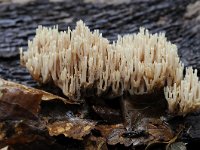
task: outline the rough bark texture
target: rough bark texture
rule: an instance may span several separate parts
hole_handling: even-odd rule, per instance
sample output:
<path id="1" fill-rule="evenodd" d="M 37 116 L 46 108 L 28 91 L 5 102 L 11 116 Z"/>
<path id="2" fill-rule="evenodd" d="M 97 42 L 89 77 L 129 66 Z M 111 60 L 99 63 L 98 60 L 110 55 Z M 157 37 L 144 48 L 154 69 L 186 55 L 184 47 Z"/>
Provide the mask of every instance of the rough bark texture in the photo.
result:
<path id="1" fill-rule="evenodd" d="M 27 40 L 32 38 L 35 34 L 35 30 L 38 25 L 51 26 L 58 24 L 59 30 L 64 30 L 69 26 L 74 27 L 77 20 L 82 19 L 92 30 L 98 28 L 103 35 L 111 40 L 115 40 L 118 34 L 125 34 L 137 32 L 140 26 L 146 27 L 153 33 L 161 31 L 165 32 L 168 39 L 178 45 L 180 57 L 186 66 L 192 66 L 200 71 L 200 8 L 198 7 L 200 2 L 193 0 L 179 0 L 173 1 L 165 0 L 161 1 L 157 0 L 134 0 L 128 3 L 117 4 L 89 3 L 85 3 L 79 0 L 78 1 L 68 0 L 67 2 L 51 3 L 46 1 L 42 2 L 34 2 L 23 4 L 16 4 L 12 3 L 0 4 L 0 77 L 30 86 L 44 89 L 53 93 L 60 94 L 60 90 L 46 86 L 39 86 L 31 77 L 25 68 L 22 68 L 19 63 L 19 56 L 18 47 L 27 47 Z M 32 149 L 43 148 L 72 149 L 83 149 L 84 145 L 82 141 L 76 141 L 75 145 L 73 140 L 64 138 L 62 135 L 49 140 L 54 142 L 53 146 L 49 143 L 48 143 L 46 138 L 39 137 L 44 134 L 41 133 L 39 136 L 25 134 L 29 140 L 33 137 L 37 138 L 41 142 L 34 141 L 26 145 L 15 144 L 14 149 L 25 149 L 35 147 Z M 188 130 L 183 132 L 180 139 L 184 142 L 189 143 L 187 148 L 192 148 L 200 139 L 200 115 L 198 113 L 187 116 L 186 118 L 174 118 L 170 120 L 172 125 L 176 128 L 177 121 L 184 123 Z M 42 104 L 43 111 L 42 114 L 46 114 L 51 116 L 53 121 L 57 120 L 61 116 L 66 113 L 65 109 L 61 105 L 54 106 L 53 102 L 48 102 L 48 104 Z M 97 116 L 88 117 L 97 120 L 112 120 L 104 114 L 104 106 L 93 104 L 90 103 L 92 113 L 97 113 Z M 96 145 L 102 149 L 106 149 L 105 140 L 100 137 L 92 137 L 91 135 L 86 143 L 87 147 L 92 149 Z M 12 128 L 13 124 L 16 125 L 16 122 L 6 122 L 0 124 L 0 128 L 3 130 L 4 124 L 8 125 Z M 113 108 L 109 110 L 115 117 L 119 115 L 118 109 Z M 22 123 L 17 123 L 17 127 L 21 130 L 21 126 L 25 125 Z M 27 132 L 34 130 L 36 125 L 32 128 L 27 128 Z M 117 145 L 117 149 L 121 149 L 122 145 Z M 114 149 L 115 147 L 109 146 L 108 149 Z M 96 133 L 92 133 L 98 135 L 98 127 Z M 85 109 L 80 111 L 84 113 Z M 126 136 L 127 132 L 122 134 Z M 71 143 L 67 145 L 67 147 L 65 143 Z M 3 137 L 3 132 L 0 135 Z M 121 118 L 117 121 L 120 122 Z M 58 116 L 54 115 L 58 113 Z"/>

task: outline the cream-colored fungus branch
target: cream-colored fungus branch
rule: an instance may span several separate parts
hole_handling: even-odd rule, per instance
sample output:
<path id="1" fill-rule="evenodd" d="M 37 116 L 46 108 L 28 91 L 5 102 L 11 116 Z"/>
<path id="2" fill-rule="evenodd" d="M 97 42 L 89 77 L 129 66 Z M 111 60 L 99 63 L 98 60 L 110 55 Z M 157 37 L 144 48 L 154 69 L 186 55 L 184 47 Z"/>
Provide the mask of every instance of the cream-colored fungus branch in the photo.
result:
<path id="1" fill-rule="evenodd" d="M 119 69 L 121 79 L 125 90 L 128 90 L 130 94 L 134 95 L 135 94 L 140 94 L 149 93 L 156 89 L 164 86 L 165 84 L 170 85 L 175 82 L 179 84 L 182 78 L 183 70 L 183 66 L 181 63 L 177 53 L 177 47 L 169 42 L 167 40 L 164 34 L 160 33 L 161 34 L 151 34 L 143 28 L 141 28 L 138 34 L 127 35 L 123 37 L 119 37 L 114 47 L 114 51 L 120 54 Z"/>
<path id="2" fill-rule="evenodd" d="M 186 74 L 184 78 L 181 82 L 181 84 L 177 85 L 176 82 L 173 86 L 169 86 L 165 88 L 165 96 L 168 102 L 168 104 L 169 112 L 174 114 L 183 115 L 183 116 L 189 113 L 194 112 L 198 110 L 200 110 L 200 82 L 197 75 L 197 70 L 193 70 L 191 67 L 186 69 Z"/>
<path id="3" fill-rule="evenodd" d="M 125 92 L 131 95 L 150 93 L 157 89 L 162 88 L 165 86 L 172 86 L 175 82 L 178 87 L 183 77 L 183 66 L 178 55 L 176 45 L 175 45 L 168 41 L 163 33 L 155 34 L 150 34 L 148 30 L 141 28 L 138 34 L 134 34 L 126 35 L 122 37 L 119 36 L 117 41 L 111 44 L 107 39 L 102 37 L 98 30 L 91 32 L 87 26 L 80 20 L 73 31 L 69 27 L 67 31 L 59 32 L 57 27 L 49 28 L 39 26 L 36 31 L 36 35 L 33 40 L 28 42 L 28 50 L 26 51 L 20 50 L 21 63 L 27 68 L 35 80 L 45 83 L 53 81 L 55 85 L 61 88 L 64 94 L 68 97 L 72 99 L 78 100 L 86 95 L 89 90 L 95 96 L 100 96 L 103 94 L 108 94 L 116 96 L 120 96 Z"/>
<path id="4" fill-rule="evenodd" d="M 131 95 L 148 93 L 152 92 L 155 88 L 164 87 L 165 84 L 170 85 L 175 82 L 179 84 L 182 77 L 182 73 L 183 67 L 177 53 L 177 47 L 166 40 L 164 34 L 149 34 L 148 30 L 141 28 L 138 34 L 127 35 L 123 37 L 119 37 L 117 41 L 109 45 L 109 41 L 100 34 L 98 30 L 91 32 L 82 21 L 79 21 L 75 29 L 73 30 L 69 29 L 67 31 L 59 32 L 57 27 L 49 28 L 39 26 L 36 32 L 36 36 L 33 40 L 28 42 L 28 50 L 24 52 L 21 50 L 21 63 L 26 66 L 34 79 L 43 83 L 50 82 L 51 80 L 62 89 L 64 94 L 70 98 L 75 99 L 80 99 L 84 90 L 92 88 L 96 90 L 96 95 L 99 96 L 109 90 L 113 95 L 119 96 L 128 91 Z"/>

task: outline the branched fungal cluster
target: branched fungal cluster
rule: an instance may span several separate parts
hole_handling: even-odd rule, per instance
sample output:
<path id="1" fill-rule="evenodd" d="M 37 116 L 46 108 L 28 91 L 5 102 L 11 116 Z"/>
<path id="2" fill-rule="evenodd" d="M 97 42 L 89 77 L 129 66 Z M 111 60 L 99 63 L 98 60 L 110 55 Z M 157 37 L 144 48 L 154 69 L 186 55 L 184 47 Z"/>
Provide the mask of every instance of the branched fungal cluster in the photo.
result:
<path id="1" fill-rule="evenodd" d="M 165 96 L 168 102 L 169 113 L 170 112 L 176 114 L 182 115 L 186 115 L 188 113 L 196 111 L 200 109 L 200 82 L 197 76 L 197 70 L 193 70 L 191 67 L 186 69 L 186 74 L 183 80 L 181 80 L 181 82 L 178 86 L 175 82 L 173 86 L 169 86 L 165 87 L 164 92 L 165 90 Z"/>
<path id="2" fill-rule="evenodd" d="M 176 45 L 170 43 L 162 33 L 156 34 L 151 34 L 143 28 L 140 29 L 139 33 L 135 34 L 126 35 L 122 37 L 119 36 L 117 41 L 111 44 L 107 39 L 102 37 L 98 30 L 91 32 L 87 26 L 82 21 L 78 21 L 75 29 L 71 30 L 69 27 L 67 31 L 59 32 L 57 27 L 49 28 L 39 26 L 36 31 L 36 35 L 33 40 L 28 42 L 28 50 L 26 51 L 20 50 L 21 63 L 28 68 L 29 71 L 35 80 L 45 83 L 53 81 L 55 85 L 61 88 L 64 94 L 71 99 L 79 100 L 80 99 L 89 93 L 98 96 L 104 95 L 121 96 L 125 92 L 130 94 L 130 95 L 150 93 L 159 88 L 164 88 L 166 85 L 165 92 L 166 98 L 169 104 L 169 110 L 172 111 L 176 110 L 178 114 L 184 114 L 188 112 L 187 108 L 191 110 L 199 108 L 199 106 L 195 107 L 185 107 L 189 102 L 193 103 L 199 100 L 197 95 L 182 98 L 180 94 L 200 89 L 200 84 L 193 81 L 198 80 L 196 73 L 191 76 L 192 69 L 187 73 L 185 78 L 183 80 L 183 66 L 178 55 Z M 190 90 L 186 89 L 182 90 L 184 86 L 190 86 Z M 176 109 L 177 106 L 185 108 Z"/>

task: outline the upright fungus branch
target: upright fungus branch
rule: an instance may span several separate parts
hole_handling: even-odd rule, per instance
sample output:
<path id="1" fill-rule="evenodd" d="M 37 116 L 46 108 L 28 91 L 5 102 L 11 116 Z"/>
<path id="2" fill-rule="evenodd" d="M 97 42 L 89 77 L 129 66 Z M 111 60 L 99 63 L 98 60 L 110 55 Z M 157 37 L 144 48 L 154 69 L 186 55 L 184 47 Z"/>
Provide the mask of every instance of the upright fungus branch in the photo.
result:
<path id="1" fill-rule="evenodd" d="M 34 79 L 43 83 L 52 81 L 61 88 L 64 94 L 70 98 L 77 100 L 86 95 L 88 89 L 93 95 L 100 96 L 103 94 L 109 94 L 115 96 L 121 96 L 124 92 L 128 92 L 131 95 L 149 93 L 155 89 L 164 87 L 166 82 L 170 85 L 175 82 L 179 84 L 182 77 L 182 73 L 183 67 L 177 53 L 177 47 L 166 40 L 164 34 L 151 34 L 143 28 L 141 28 L 138 34 L 127 35 L 123 37 L 119 36 L 117 41 L 110 45 L 108 40 L 101 35 L 98 30 L 91 32 L 82 21 L 79 21 L 75 29 L 71 30 L 69 27 L 67 31 L 59 32 L 57 27 L 49 28 L 39 26 L 36 32 L 36 36 L 33 40 L 28 42 L 28 51 L 23 52 L 21 48 L 21 63 L 26 66 Z"/>
<path id="2" fill-rule="evenodd" d="M 174 114 L 183 115 L 183 116 L 189 113 L 194 112 L 200 109 L 200 82 L 197 76 L 197 70 L 193 70 L 191 67 L 186 69 L 186 74 L 183 80 L 181 80 L 181 84 L 177 85 L 175 82 L 173 86 L 167 86 L 165 89 L 165 96 L 168 102 L 168 104 L 169 112 Z"/>
<path id="3" fill-rule="evenodd" d="M 102 37 L 98 30 L 91 32 L 89 28 L 80 20 L 73 31 L 69 27 L 67 31 L 59 32 L 57 27 L 49 28 L 39 26 L 36 31 L 36 35 L 33 40 L 28 42 L 28 50 L 26 51 L 20 50 L 21 63 L 29 70 L 34 79 L 42 83 L 52 82 L 62 89 L 63 93 L 68 97 L 74 100 L 78 100 L 91 95 L 96 96 L 107 95 L 116 97 L 121 96 L 125 93 L 132 95 L 138 95 L 150 93 L 156 90 L 165 88 L 165 95 L 169 105 L 169 112 L 182 115 L 196 110 L 200 108 L 199 101 L 199 96 L 200 86 L 197 75 L 197 71 L 193 72 L 191 68 L 187 69 L 185 78 L 183 80 L 183 66 L 178 55 L 176 45 L 175 45 L 168 41 L 163 33 L 155 34 L 150 34 L 148 30 L 141 27 L 139 33 L 135 34 L 126 35 L 122 37 L 119 35 L 117 41 L 111 44 L 107 39 Z"/>

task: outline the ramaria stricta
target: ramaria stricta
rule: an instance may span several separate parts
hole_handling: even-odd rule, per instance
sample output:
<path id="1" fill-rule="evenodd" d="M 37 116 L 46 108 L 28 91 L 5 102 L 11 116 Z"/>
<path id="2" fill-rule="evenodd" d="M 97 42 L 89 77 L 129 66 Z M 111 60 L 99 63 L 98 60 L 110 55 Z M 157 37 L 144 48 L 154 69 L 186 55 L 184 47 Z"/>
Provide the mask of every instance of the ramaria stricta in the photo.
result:
<path id="1" fill-rule="evenodd" d="M 139 33 L 127 35 L 118 37 L 117 41 L 110 44 L 110 42 L 100 34 L 98 30 L 91 32 L 89 28 L 80 20 L 73 31 L 69 27 L 67 31 L 59 32 L 57 27 L 49 28 L 39 26 L 36 31 L 36 35 L 33 40 L 28 42 L 28 50 L 26 51 L 20 50 L 20 56 L 22 65 L 26 66 L 34 79 L 42 83 L 54 82 L 54 84 L 58 86 L 69 99 L 79 100 L 85 97 L 88 90 L 93 96 L 99 96 L 107 94 L 116 97 L 121 96 L 125 93 L 132 95 L 140 95 L 154 92 L 157 89 L 164 89 L 169 108 L 169 112 L 180 115 L 184 115 L 189 112 L 195 111 L 200 108 L 199 104 L 200 100 L 199 96 L 200 86 L 196 71 L 194 73 L 191 68 L 187 70 L 185 78 L 183 80 L 183 65 L 178 55 L 176 45 L 175 45 L 168 41 L 163 33 L 155 34 L 150 34 L 148 30 L 141 27 Z"/>

